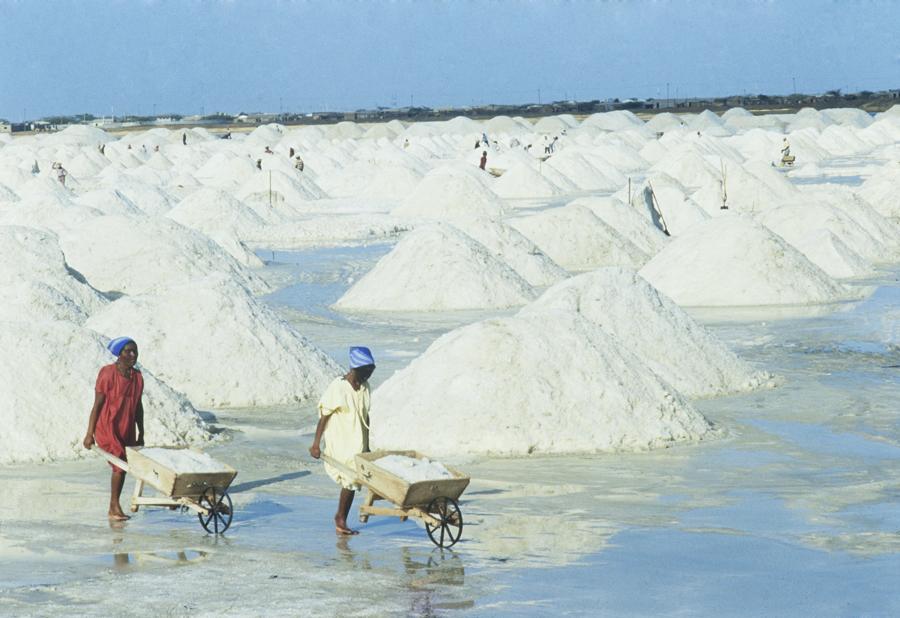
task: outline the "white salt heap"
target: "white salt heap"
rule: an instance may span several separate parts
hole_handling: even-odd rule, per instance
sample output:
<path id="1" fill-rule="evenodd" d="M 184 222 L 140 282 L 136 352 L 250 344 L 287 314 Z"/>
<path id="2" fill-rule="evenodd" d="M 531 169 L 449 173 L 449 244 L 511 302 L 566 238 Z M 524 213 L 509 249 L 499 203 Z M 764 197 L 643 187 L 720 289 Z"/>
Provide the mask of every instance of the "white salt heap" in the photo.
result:
<path id="1" fill-rule="evenodd" d="M 195 405 L 214 407 L 249 407 L 299 402 L 318 395 L 340 368 L 323 353 L 265 305 L 255 300 L 241 287 L 230 281 L 212 278 L 169 288 L 164 292 L 120 298 L 88 320 L 87 326 L 110 337 L 126 332 L 139 343 L 141 362 L 159 377 L 188 396 Z"/>
<path id="2" fill-rule="evenodd" d="M 741 215 L 727 214 L 701 223 L 676 238 L 638 273 L 666 295 L 682 306 L 715 306 L 813 304 L 834 302 L 854 297 L 854 291 L 833 280 L 796 249 L 764 227 Z"/>
<path id="3" fill-rule="evenodd" d="M 605 268 L 569 279 L 549 289 L 537 300 L 521 310 L 519 315 L 539 317 L 545 314 L 549 320 L 557 312 L 574 313 L 594 324 L 619 340 L 622 346 L 637 356 L 659 376 L 687 397 L 706 397 L 754 389 L 770 378 L 767 374 L 756 372 L 673 302 L 632 271 L 622 268 Z"/>
<path id="4" fill-rule="evenodd" d="M 527 303 L 535 297 L 532 287 L 509 266 L 495 257 L 482 245 L 453 227 L 437 224 L 418 228 L 408 234 L 361 279 L 354 284 L 335 304 L 336 309 L 362 311 L 431 311 L 512 307 Z"/>
<path id="5" fill-rule="evenodd" d="M 522 455 L 533 453 L 566 453 L 648 449 L 686 440 L 698 440 L 708 435 L 712 427 L 687 401 L 603 329 L 571 312 L 559 311 L 550 320 L 546 314 L 487 320 L 459 328 L 439 338 L 418 358 L 383 383 L 373 394 L 371 442 L 374 448 L 393 450 L 412 447 L 436 455 L 460 456 L 473 454 Z"/>
<path id="6" fill-rule="evenodd" d="M 401 204 L 392 210 L 391 214 L 397 217 L 443 220 L 451 221 L 460 218 L 479 216 L 494 218 L 499 218 L 505 213 L 506 207 L 500 198 L 495 194 L 481 181 L 470 172 L 450 167 L 442 167 L 429 172 Z M 475 168 L 475 173 L 486 174 Z"/>
<path id="7" fill-rule="evenodd" d="M 603 266 L 620 265 L 639 268 L 649 259 L 648 255 L 593 213 L 590 209 L 578 204 L 551 209 L 537 214 L 510 220 L 510 224 L 535 243 L 540 249 L 561 266 L 574 271 L 589 270 Z"/>
<path id="8" fill-rule="evenodd" d="M 424 481 L 454 478 L 452 473 L 441 463 L 432 461 L 427 458 L 417 458 L 394 454 L 390 454 L 373 461 L 374 464 L 409 483 L 414 483 Z"/>
<path id="9" fill-rule="evenodd" d="M 206 473 L 231 472 L 228 466 L 214 459 L 210 455 L 193 449 L 185 448 L 178 449 L 168 448 L 153 447 L 149 448 L 140 448 L 140 454 L 156 462 L 178 474 L 185 473 Z"/>

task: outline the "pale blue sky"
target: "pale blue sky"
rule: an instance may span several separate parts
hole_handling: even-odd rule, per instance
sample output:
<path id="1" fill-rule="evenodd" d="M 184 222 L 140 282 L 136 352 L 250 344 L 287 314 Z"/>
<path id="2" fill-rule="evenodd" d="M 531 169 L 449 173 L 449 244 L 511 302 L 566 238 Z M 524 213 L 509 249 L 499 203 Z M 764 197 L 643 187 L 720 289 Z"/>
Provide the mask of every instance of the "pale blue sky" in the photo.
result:
<path id="1" fill-rule="evenodd" d="M 667 81 L 671 97 L 718 95 L 747 92 L 790 93 L 795 83 L 802 92 L 900 88 L 900 2 L 795 0 L 766 2 L 715 0 L 636 2 L 459 1 L 453 2 L 274 1 L 0 0 L 0 117 L 17 120 L 64 113 L 125 114 L 276 111 L 342 110 L 399 105 L 457 106 L 489 102 L 528 102 L 561 98 L 665 97 Z"/>

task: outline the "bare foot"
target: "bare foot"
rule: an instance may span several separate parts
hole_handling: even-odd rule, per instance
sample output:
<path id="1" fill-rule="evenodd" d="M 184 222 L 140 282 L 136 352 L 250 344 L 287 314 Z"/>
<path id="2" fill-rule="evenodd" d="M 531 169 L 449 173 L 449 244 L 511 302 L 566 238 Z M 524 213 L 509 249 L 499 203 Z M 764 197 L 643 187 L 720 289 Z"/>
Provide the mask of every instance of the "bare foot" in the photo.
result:
<path id="1" fill-rule="evenodd" d="M 345 527 L 340 527 L 336 526 L 336 533 L 340 535 L 358 535 L 360 531 L 355 530 Z"/>
<path id="2" fill-rule="evenodd" d="M 124 521 L 130 519 L 130 516 L 126 515 L 124 512 L 120 512 L 116 513 L 111 512 L 107 515 L 109 519 L 115 521 Z"/>

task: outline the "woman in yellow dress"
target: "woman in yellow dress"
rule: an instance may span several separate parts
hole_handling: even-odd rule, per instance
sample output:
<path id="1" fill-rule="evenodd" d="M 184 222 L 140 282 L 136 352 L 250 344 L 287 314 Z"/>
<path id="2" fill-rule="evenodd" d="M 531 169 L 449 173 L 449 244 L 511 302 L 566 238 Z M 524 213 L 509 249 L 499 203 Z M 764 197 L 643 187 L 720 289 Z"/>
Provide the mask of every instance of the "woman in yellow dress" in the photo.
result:
<path id="1" fill-rule="evenodd" d="M 308 452 L 317 460 L 322 453 L 355 471 L 355 455 L 368 451 L 370 393 L 368 381 L 375 368 L 374 358 L 368 347 L 350 347 L 350 370 L 343 376 L 332 381 L 326 389 L 318 404 L 319 418 L 313 443 Z M 338 508 L 334 518 L 337 533 L 347 535 L 359 534 L 347 526 L 347 519 L 356 491 L 361 487 L 341 470 L 325 462 L 326 473 L 341 486 Z M 324 437 L 324 449 L 319 447 Z"/>

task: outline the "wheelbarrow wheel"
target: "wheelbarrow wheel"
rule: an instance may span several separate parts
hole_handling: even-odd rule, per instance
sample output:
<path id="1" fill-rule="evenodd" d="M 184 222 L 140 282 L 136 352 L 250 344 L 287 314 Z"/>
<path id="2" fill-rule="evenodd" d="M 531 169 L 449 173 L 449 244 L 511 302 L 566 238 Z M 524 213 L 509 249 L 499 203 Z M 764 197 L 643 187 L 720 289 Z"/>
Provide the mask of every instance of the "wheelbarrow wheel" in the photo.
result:
<path id="1" fill-rule="evenodd" d="M 448 548 L 454 545 L 461 536 L 463 525 L 463 518 L 457 501 L 452 498 L 442 496 L 434 499 L 427 507 L 427 513 L 440 523 L 433 526 L 429 521 L 425 522 L 426 530 L 433 543 L 439 547 Z"/>
<path id="2" fill-rule="evenodd" d="M 227 530 L 232 522 L 233 514 L 232 502 L 227 492 L 223 492 L 211 487 L 205 490 L 198 501 L 200 506 L 207 510 L 207 514 L 198 513 L 198 518 L 202 526 L 208 533 L 221 534 Z"/>

